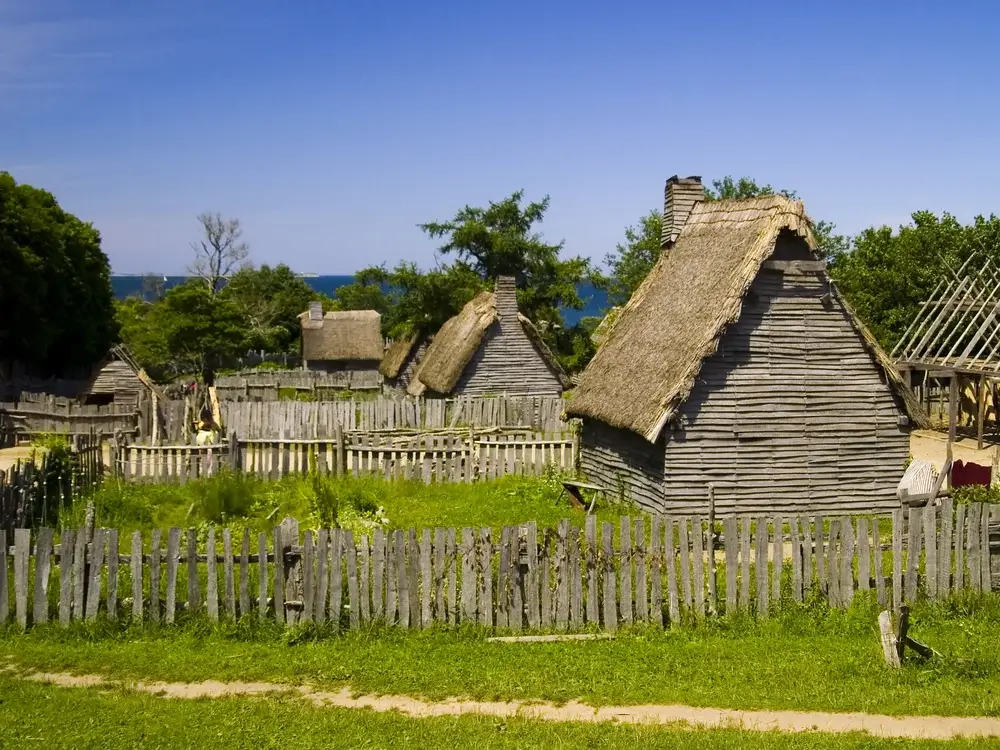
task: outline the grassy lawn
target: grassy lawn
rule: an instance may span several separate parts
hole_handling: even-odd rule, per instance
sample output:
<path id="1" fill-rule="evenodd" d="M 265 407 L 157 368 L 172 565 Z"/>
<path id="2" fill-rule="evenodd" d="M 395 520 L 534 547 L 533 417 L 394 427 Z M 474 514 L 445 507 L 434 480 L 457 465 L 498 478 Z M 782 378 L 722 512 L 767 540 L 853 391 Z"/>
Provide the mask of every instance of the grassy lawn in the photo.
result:
<path id="1" fill-rule="evenodd" d="M 913 608 L 911 633 L 943 654 L 943 658 L 924 664 L 913 662 L 897 673 L 883 666 L 876 628 L 877 609 L 859 602 L 848 612 L 831 611 L 820 606 L 802 607 L 760 624 L 740 617 L 667 631 L 636 629 L 621 633 L 616 640 L 541 644 L 490 644 L 481 631 L 404 633 L 394 630 L 377 630 L 324 638 L 311 631 L 285 632 L 250 620 L 227 628 L 193 621 L 170 629 L 132 628 L 108 623 L 65 629 L 47 627 L 19 635 L 11 628 L 0 636 L 0 658 L 23 668 L 169 681 L 234 680 L 306 683 L 319 687 L 349 686 L 360 692 L 413 694 L 435 699 L 458 696 L 480 699 L 577 699 L 594 705 L 666 703 L 741 709 L 785 709 L 896 714 L 1000 715 L 1000 597 L 992 596 Z"/>
<path id="2" fill-rule="evenodd" d="M 418 482 L 388 481 L 378 478 L 288 477 L 274 482 L 249 475 L 224 475 L 185 484 L 138 484 L 108 479 L 94 495 L 97 525 L 117 528 L 123 532 L 173 526 L 188 527 L 209 523 L 265 530 L 287 515 L 315 527 L 333 525 L 335 519 L 342 527 L 363 531 L 377 515 L 383 515 L 385 528 L 476 527 L 514 525 L 534 520 L 542 527 L 553 527 L 565 517 L 582 526 L 586 514 L 572 505 L 557 477 L 507 477 L 494 481 L 465 484 L 425 484 Z M 615 522 L 621 514 L 637 513 L 632 507 L 620 506 L 600 508 L 598 518 Z M 81 525 L 86 503 L 79 502 L 62 519 L 65 526 Z"/>
<path id="3" fill-rule="evenodd" d="M 527 720 L 464 716 L 414 719 L 397 715 L 345 709 L 317 708 L 295 698 L 239 698 L 208 700 L 171 700 L 143 694 L 87 688 L 62 688 L 0 677 L 0 746 L 13 748 L 32 747 L 61 748 L 99 747 L 108 749 L 157 748 L 325 748 L 332 747 L 377 748 L 411 747 L 566 748 L 739 748 L 743 750 L 789 748 L 980 748 L 990 746 L 990 741 L 914 741 L 880 740 L 861 735 L 782 734 L 742 732 L 737 730 L 691 731 L 682 728 L 603 724 L 547 723 Z"/>

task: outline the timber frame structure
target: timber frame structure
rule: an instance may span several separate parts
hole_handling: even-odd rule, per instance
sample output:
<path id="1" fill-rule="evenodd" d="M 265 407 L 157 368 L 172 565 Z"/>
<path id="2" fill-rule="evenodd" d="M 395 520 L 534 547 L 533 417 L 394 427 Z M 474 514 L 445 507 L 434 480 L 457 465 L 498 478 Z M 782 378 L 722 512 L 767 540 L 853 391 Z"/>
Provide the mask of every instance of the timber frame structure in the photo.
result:
<path id="1" fill-rule="evenodd" d="M 931 381 L 948 384 L 949 436 L 948 459 L 962 410 L 961 399 L 963 380 L 976 383 L 976 431 L 979 449 L 983 448 L 987 398 L 991 391 L 994 408 L 1000 402 L 998 390 L 1000 383 L 1000 269 L 990 256 L 974 253 L 956 270 L 949 268 L 950 276 L 941 279 L 890 355 L 907 383 L 916 389 L 929 412 Z M 943 400 L 943 386 L 939 391 Z"/>

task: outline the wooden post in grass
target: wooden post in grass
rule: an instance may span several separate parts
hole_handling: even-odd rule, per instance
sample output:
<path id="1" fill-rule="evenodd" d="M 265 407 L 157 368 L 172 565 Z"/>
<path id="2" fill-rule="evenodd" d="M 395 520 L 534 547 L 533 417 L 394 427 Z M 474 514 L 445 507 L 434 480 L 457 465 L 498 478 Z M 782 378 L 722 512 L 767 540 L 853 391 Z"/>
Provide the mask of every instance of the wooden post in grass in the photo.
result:
<path id="1" fill-rule="evenodd" d="M 284 613 L 284 620 L 289 626 L 299 623 L 304 595 L 304 583 L 301 551 L 296 549 L 299 543 L 299 528 L 298 521 L 287 516 L 279 525 L 281 544 L 281 549 L 275 549 L 276 566 L 280 560 L 283 572 L 284 594 L 283 599 Z"/>
<path id="2" fill-rule="evenodd" d="M 959 407 L 959 380 L 960 376 L 957 373 L 953 373 L 950 381 L 949 398 L 949 418 L 948 435 L 946 447 L 946 460 L 944 466 L 947 468 L 951 466 L 953 461 L 953 446 L 956 436 Z M 946 480 L 948 489 L 952 489 L 951 478 L 951 474 L 949 469 Z"/>

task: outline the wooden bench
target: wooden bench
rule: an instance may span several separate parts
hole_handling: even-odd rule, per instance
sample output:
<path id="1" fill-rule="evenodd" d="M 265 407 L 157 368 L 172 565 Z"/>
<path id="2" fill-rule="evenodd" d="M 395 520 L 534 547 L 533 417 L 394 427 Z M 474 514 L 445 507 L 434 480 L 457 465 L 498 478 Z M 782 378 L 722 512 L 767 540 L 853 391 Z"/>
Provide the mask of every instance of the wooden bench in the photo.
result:
<path id="1" fill-rule="evenodd" d="M 592 513 L 599 493 L 607 497 L 608 489 L 602 486 L 567 480 L 562 482 L 562 486 L 570 496 L 574 506 L 580 509 L 585 509 L 588 514 Z M 593 493 L 588 507 L 582 493 L 583 490 L 589 490 Z"/>

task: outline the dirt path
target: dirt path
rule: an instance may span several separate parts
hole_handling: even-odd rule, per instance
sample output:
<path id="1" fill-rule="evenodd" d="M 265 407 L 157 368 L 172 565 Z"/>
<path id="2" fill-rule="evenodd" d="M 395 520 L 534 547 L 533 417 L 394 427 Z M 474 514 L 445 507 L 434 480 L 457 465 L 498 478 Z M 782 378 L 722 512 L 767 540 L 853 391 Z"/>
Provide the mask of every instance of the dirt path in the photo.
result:
<path id="1" fill-rule="evenodd" d="M 858 713 L 833 713 L 794 711 L 750 711 L 669 705 L 607 706 L 597 708 L 575 702 L 559 705 L 542 701 L 491 702 L 467 700 L 432 702 L 406 696 L 386 695 L 353 695 L 348 687 L 334 692 L 317 690 L 309 686 L 294 687 L 275 683 L 207 682 L 194 683 L 136 682 L 109 680 L 100 676 L 34 672 L 19 674 L 19 678 L 67 687 L 118 687 L 175 699 L 196 699 L 263 695 L 276 693 L 297 695 L 317 706 L 373 710 L 377 712 L 398 712 L 415 718 L 472 714 L 505 717 L 515 717 L 554 722 L 609 722 L 655 724 L 685 723 L 689 728 L 740 728 L 751 731 L 816 732 L 837 733 L 864 732 L 877 737 L 939 739 L 1000 736 L 1000 719 L 985 717 L 889 716 Z"/>

